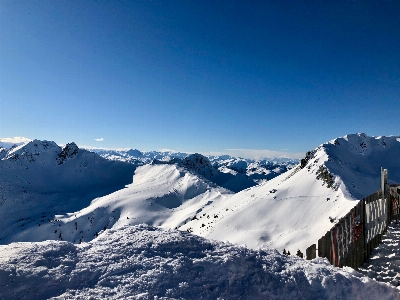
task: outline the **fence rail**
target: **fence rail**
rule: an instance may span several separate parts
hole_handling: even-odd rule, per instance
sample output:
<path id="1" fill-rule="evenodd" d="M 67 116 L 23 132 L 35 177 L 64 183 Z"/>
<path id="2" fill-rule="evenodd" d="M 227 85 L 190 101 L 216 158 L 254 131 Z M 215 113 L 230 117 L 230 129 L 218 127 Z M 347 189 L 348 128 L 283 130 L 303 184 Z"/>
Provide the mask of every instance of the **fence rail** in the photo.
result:
<path id="1" fill-rule="evenodd" d="M 332 265 L 338 267 L 349 266 L 358 269 L 369 257 L 372 251 L 380 242 L 387 229 L 390 222 L 395 219 L 398 220 L 400 215 L 400 185 L 387 185 L 387 170 L 382 170 L 381 190 L 362 199 L 358 203 L 350 212 L 338 221 L 331 230 L 318 240 L 318 244 L 311 245 L 306 251 L 307 260 L 315 258 L 317 252 L 319 257 L 326 257 Z M 315 251 L 316 247 L 319 251 Z"/>

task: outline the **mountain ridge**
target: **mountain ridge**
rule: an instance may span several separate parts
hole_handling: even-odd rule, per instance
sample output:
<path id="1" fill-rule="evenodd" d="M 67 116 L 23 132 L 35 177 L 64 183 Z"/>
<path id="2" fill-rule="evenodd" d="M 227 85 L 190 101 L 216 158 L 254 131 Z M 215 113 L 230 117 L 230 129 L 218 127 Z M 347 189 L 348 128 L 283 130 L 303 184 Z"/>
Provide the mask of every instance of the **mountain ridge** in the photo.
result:
<path id="1" fill-rule="evenodd" d="M 335 221 L 344 216 L 350 209 L 356 205 L 358 200 L 380 189 L 380 167 L 389 168 L 389 178 L 394 182 L 400 182 L 400 164 L 394 158 L 400 156 L 400 140 L 398 136 L 388 137 L 369 137 L 363 133 L 345 136 L 320 145 L 308 153 L 298 166 L 260 185 L 242 191 L 231 196 L 228 204 L 224 203 L 214 203 L 214 208 L 207 208 L 204 212 L 208 215 L 218 215 L 218 222 L 211 224 L 205 223 L 200 220 L 195 219 L 182 226 L 182 230 L 189 230 L 204 237 L 246 245 L 253 248 L 272 247 L 282 250 L 286 248 L 293 252 L 299 249 L 304 252 L 307 247 L 314 243 L 332 227 Z"/>

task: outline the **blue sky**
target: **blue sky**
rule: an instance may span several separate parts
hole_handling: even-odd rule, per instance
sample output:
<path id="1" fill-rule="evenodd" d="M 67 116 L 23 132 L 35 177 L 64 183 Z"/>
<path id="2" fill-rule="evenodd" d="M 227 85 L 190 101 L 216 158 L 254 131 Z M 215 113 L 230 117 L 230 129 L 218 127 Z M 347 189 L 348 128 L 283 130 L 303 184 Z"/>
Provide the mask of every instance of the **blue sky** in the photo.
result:
<path id="1" fill-rule="evenodd" d="M 171 149 L 192 152 L 225 152 L 229 149 L 269 150 L 294 156 L 312 149 L 324 142 L 349 133 L 364 132 L 370 135 L 399 135 L 400 107 L 400 1 L 124 1 L 15 1 L 3 0 L 0 4 L 0 138 L 22 136 L 30 138 L 53 140 L 60 144 L 73 141 L 80 145 L 110 148 L 134 148 L 145 150 Z"/>

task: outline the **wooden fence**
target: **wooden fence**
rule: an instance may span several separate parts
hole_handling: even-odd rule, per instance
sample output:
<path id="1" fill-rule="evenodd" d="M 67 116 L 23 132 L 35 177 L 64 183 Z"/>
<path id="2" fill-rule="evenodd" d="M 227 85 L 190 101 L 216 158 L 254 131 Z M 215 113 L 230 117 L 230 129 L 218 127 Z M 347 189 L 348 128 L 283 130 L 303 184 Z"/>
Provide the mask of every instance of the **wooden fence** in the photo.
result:
<path id="1" fill-rule="evenodd" d="M 332 265 L 339 267 L 349 266 L 357 270 L 368 259 L 372 251 L 380 242 L 382 237 L 386 232 L 388 226 L 391 221 L 399 218 L 400 208 L 400 185 L 387 185 L 387 170 L 382 170 L 381 190 L 360 200 L 356 206 L 345 216 L 338 221 L 331 230 L 318 240 L 318 249 L 316 244 L 315 244 L 306 249 L 306 259 L 314 259 L 318 251 L 318 257 L 326 257 Z"/>

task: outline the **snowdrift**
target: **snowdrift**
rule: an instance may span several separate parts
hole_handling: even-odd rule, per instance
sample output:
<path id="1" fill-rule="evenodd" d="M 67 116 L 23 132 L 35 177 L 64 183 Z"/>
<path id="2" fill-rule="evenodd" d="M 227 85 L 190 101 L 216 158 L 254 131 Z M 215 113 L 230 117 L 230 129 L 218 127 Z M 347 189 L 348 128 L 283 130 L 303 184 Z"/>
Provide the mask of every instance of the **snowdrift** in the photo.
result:
<path id="1" fill-rule="evenodd" d="M 84 298 L 109 299 L 153 299 L 159 297 L 163 299 L 364 299 L 399 299 L 399 293 L 393 288 L 362 276 L 350 268 L 339 269 L 332 267 L 324 258 L 308 261 L 295 257 L 284 256 L 273 250 L 253 250 L 219 242 L 207 240 L 185 232 L 164 230 L 146 225 L 125 226 L 117 230 L 107 230 L 100 236 L 91 242 L 78 245 L 60 241 L 48 241 L 36 243 L 14 243 L 0 247 L 0 299 L 80 299 Z"/>

